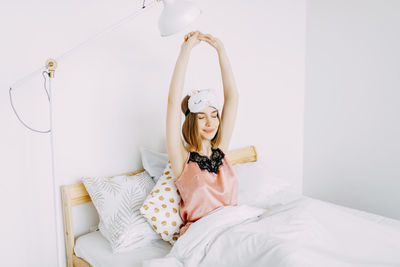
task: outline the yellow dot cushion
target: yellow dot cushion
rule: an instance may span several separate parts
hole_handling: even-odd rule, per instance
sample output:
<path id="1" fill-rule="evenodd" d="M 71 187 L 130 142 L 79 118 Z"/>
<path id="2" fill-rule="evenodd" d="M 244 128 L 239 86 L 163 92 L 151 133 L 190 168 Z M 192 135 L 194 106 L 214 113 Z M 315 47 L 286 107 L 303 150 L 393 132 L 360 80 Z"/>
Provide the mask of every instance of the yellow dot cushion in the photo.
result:
<path id="1" fill-rule="evenodd" d="M 177 240 L 179 236 L 179 230 L 183 222 L 179 214 L 179 204 L 181 199 L 177 191 L 177 189 L 174 183 L 175 179 L 176 179 L 172 173 L 170 161 L 169 161 L 166 166 L 161 177 L 158 180 L 153 189 L 147 197 L 140 209 L 141 214 L 145 217 L 147 221 L 152 227 L 155 232 L 158 233 L 161 238 L 173 245 Z"/>

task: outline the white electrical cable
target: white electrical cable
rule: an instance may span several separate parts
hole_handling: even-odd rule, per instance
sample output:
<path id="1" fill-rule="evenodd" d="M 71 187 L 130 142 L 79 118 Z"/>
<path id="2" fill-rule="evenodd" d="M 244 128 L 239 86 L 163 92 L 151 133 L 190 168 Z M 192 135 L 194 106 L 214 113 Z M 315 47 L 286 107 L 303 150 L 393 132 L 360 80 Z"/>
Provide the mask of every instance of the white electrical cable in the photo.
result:
<path id="1" fill-rule="evenodd" d="M 18 115 L 18 113 L 17 113 L 12 100 L 12 87 L 10 87 L 9 90 L 10 103 L 13 110 L 15 114 L 18 119 L 24 126 L 32 131 L 40 133 L 49 133 L 50 131 L 50 129 L 45 131 L 36 130 L 30 127 L 22 121 L 20 117 Z M 44 89 L 46 92 L 48 99 L 49 103 L 50 102 L 50 98 L 49 93 L 46 88 L 46 77 L 47 75 L 47 79 L 49 77 L 49 73 L 45 70 L 41 72 L 43 73 L 42 74 L 44 79 Z M 46 76 L 44 75 L 46 74 Z"/>

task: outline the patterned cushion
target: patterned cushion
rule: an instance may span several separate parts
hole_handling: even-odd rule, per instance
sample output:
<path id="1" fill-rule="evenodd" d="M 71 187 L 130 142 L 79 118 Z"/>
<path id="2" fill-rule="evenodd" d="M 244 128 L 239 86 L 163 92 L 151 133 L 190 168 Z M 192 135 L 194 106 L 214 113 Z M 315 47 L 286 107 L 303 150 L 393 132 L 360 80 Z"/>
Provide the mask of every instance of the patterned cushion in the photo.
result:
<path id="1" fill-rule="evenodd" d="M 179 204 L 181 199 L 174 184 L 175 178 L 172 173 L 170 161 L 169 161 L 162 175 L 158 180 L 157 183 L 149 195 L 144 202 L 142 207 L 140 209 L 141 214 L 146 218 L 148 222 L 163 240 L 167 241 L 173 245 L 179 236 L 179 229 L 183 223 L 179 213 Z"/>
<path id="2" fill-rule="evenodd" d="M 96 177 L 90 178 L 86 177 L 82 179 L 85 187 L 88 192 L 99 215 L 101 224 L 99 228 L 101 233 L 110 243 L 113 253 L 118 253 L 128 251 L 149 243 L 153 240 L 159 238 L 146 221 L 140 214 L 139 209 L 142 205 L 144 200 L 154 186 L 154 182 L 147 172 L 142 172 L 132 176 Z"/>

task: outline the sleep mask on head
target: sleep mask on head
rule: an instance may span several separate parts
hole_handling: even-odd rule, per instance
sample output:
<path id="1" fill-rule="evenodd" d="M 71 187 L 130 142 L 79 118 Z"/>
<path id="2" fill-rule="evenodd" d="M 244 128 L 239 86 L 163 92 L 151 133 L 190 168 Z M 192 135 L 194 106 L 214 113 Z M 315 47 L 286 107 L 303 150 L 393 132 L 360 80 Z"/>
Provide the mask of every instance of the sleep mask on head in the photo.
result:
<path id="1" fill-rule="evenodd" d="M 200 112 L 205 108 L 209 106 L 219 110 L 220 106 L 215 93 L 214 90 L 208 89 L 205 89 L 201 90 L 194 90 L 189 93 L 190 99 L 189 97 L 188 104 L 188 109 L 186 112 L 185 117 L 189 112 L 193 113 L 197 113 Z"/>

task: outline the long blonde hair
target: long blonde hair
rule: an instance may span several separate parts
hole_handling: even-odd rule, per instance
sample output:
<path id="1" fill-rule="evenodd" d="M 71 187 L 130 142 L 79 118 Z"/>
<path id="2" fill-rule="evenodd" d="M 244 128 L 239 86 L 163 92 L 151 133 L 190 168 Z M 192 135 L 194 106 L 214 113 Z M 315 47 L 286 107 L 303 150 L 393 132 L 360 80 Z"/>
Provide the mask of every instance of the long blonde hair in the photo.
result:
<path id="1" fill-rule="evenodd" d="M 182 126 L 182 133 L 185 141 L 188 144 L 197 151 L 197 152 L 201 150 L 201 146 L 202 142 L 201 137 L 198 130 L 197 123 L 197 113 L 189 112 L 187 116 L 185 116 L 185 120 Z M 211 141 L 212 148 L 215 148 L 219 146 L 221 139 L 221 122 L 219 112 L 217 112 L 217 116 L 219 121 L 220 122 L 216 133 L 214 137 Z M 185 115 L 188 110 L 188 101 L 190 97 L 188 94 L 182 101 L 181 106 L 181 110 Z"/>

